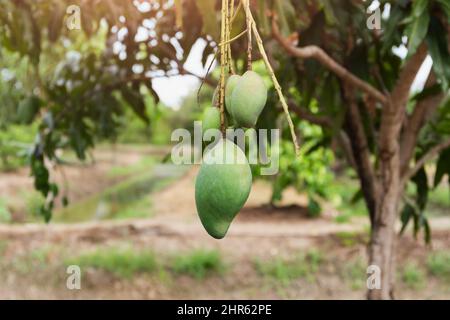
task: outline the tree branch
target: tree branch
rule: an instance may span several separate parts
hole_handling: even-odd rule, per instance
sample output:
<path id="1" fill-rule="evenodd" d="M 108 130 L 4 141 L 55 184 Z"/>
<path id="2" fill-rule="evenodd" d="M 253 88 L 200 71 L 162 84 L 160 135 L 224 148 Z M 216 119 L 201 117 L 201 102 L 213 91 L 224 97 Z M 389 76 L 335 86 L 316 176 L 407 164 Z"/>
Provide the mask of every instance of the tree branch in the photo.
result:
<path id="1" fill-rule="evenodd" d="M 432 159 L 438 155 L 442 151 L 450 147 L 450 139 L 448 139 L 438 144 L 432 148 L 421 158 L 416 162 L 413 168 L 412 168 L 403 175 L 402 180 L 405 183 L 415 176 L 420 169 L 424 166 L 426 162 Z"/>
<path id="2" fill-rule="evenodd" d="M 408 100 L 410 96 L 410 90 L 419 70 L 421 67 L 427 55 L 427 46 L 423 42 L 419 47 L 416 52 L 405 64 L 396 82 L 396 84 L 391 94 L 391 102 L 396 106 L 406 107 Z"/>
<path id="3" fill-rule="evenodd" d="M 400 144 L 398 138 L 405 118 L 407 105 L 410 95 L 411 86 L 416 77 L 418 72 L 424 61 L 427 55 L 427 47 L 423 42 L 414 55 L 407 61 L 402 69 L 389 98 L 389 102 L 383 109 L 380 132 L 380 153 L 383 163 L 386 164 L 395 156 L 395 163 L 390 163 L 400 170 Z M 387 175 L 392 168 L 386 171 L 383 168 L 388 167 L 381 165 L 382 169 Z"/>
<path id="4" fill-rule="evenodd" d="M 401 170 L 402 174 L 406 172 L 409 164 L 413 156 L 419 133 L 422 128 L 431 114 L 436 111 L 436 110 L 445 95 L 441 92 L 438 94 L 430 96 L 418 102 L 413 112 L 409 118 L 401 139 Z M 436 84 L 436 78 L 434 73 L 432 70 L 426 82 L 426 89 Z"/>
<path id="5" fill-rule="evenodd" d="M 307 46 L 299 48 L 294 46 L 280 34 L 278 26 L 274 17 L 272 20 L 272 32 L 274 37 L 285 50 L 290 55 L 298 58 L 307 59 L 311 58 L 315 59 L 335 74 L 344 81 L 353 85 L 371 96 L 384 105 L 388 102 L 387 96 L 368 83 L 362 80 L 350 72 L 329 56 L 324 50 L 317 46 Z"/>
<path id="6" fill-rule="evenodd" d="M 302 108 L 296 104 L 293 100 L 289 100 L 288 103 L 290 109 L 297 115 L 302 119 L 306 120 L 311 123 L 314 124 L 324 127 L 332 127 L 333 123 L 332 119 L 329 119 L 331 118 L 325 116 L 321 116 L 314 114 L 310 111 L 305 108 Z"/>
<path id="7" fill-rule="evenodd" d="M 353 87 L 343 82 L 342 86 L 344 100 L 348 106 L 345 121 L 345 129 L 349 138 L 357 173 L 359 177 L 364 197 L 370 216 L 371 221 L 374 221 L 376 210 L 376 201 L 378 194 L 378 185 L 376 177 L 370 158 L 370 151 L 368 145 L 367 139 L 360 113 L 358 109 L 358 106 L 354 99 Z"/>

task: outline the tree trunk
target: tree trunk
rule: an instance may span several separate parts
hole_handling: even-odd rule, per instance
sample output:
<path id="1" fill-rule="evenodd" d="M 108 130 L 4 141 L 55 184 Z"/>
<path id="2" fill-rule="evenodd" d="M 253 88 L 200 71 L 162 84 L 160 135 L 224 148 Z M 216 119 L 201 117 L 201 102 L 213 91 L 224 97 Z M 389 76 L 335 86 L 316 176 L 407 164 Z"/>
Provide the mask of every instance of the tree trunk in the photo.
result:
<path id="1" fill-rule="evenodd" d="M 369 250 L 369 265 L 378 267 L 381 273 L 381 287 L 377 289 L 368 288 L 368 299 L 394 299 L 394 287 L 396 271 L 395 263 L 396 255 L 396 240 L 395 223 L 398 216 L 400 201 L 403 190 L 400 174 L 400 156 L 398 144 L 394 142 L 392 152 L 382 152 L 380 168 L 381 168 L 380 187 L 376 205 L 376 213 L 372 225 L 372 229 L 371 240 Z"/>
<path id="2" fill-rule="evenodd" d="M 394 286 L 396 270 L 395 261 L 396 255 L 395 251 L 396 243 L 396 235 L 394 227 L 398 210 L 398 194 L 396 190 L 392 190 L 390 194 L 385 194 L 376 218 L 372 226 L 371 242 L 369 248 L 369 265 L 379 267 L 381 279 L 381 287 L 378 289 L 368 289 L 368 299 L 394 299 Z"/>

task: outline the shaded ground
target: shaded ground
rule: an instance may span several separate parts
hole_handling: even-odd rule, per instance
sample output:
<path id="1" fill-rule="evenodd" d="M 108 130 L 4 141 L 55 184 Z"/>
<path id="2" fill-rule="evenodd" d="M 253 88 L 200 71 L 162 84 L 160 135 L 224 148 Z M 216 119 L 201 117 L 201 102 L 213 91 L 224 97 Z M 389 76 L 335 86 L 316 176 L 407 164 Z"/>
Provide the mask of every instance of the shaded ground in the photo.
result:
<path id="1" fill-rule="evenodd" d="M 270 186 L 263 182 L 255 182 L 249 200 L 225 239 L 218 241 L 210 238 L 201 227 L 196 214 L 194 198 L 194 180 L 197 168 L 193 168 L 173 184 L 151 195 L 153 215 L 151 219 L 137 219 L 114 221 L 94 221 L 76 224 L 50 224 L 0 225 L 0 298 L 59 298 L 164 299 L 176 298 L 185 299 L 272 299 L 327 299 L 364 298 L 366 277 L 365 270 L 367 235 L 368 226 L 366 218 L 354 218 L 348 223 L 336 223 L 334 217 L 336 213 L 332 208 L 327 209 L 322 218 L 308 219 L 304 207 L 307 199 L 288 189 L 279 209 L 265 205 L 270 197 Z M 450 299 L 449 267 L 445 265 L 450 246 L 450 227 L 448 218 L 440 218 L 432 221 L 434 231 L 432 250 L 426 247 L 421 240 L 415 240 L 407 236 L 400 237 L 397 298 Z M 140 261 L 142 270 L 133 271 L 129 277 L 113 272 L 122 267 L 118 257 L 103 258 L 103 267 L 82 266 L 82 289 L 73 291 L 66 289 L 66 268 L 70 261 L 80 261 L 77 257 L 95 252 L 114 252 L 124 248 L 136 253 L 151 252 L 156 266 Z M 104 160 L 97 158 L 96 169 L 84 168 L 84 178 L 72 179 L 71 189 L 78 190 L 79 200 L 90 193 L 83 186 L 91 184 L 91 179 L 96 180 L 100 189 L 112 181 L 105 178 L 109 156 L 105 154 Z M 185 269 L 179 267 L 179 257 L 201 250 L 216 253 L 220 262 L 213 260 L 190 259 Z M 10 189 L 1 176 L 0 193 Z M 204 270 L 209 271 L 200 277 L 194 276 L 191 270 Z M 131 255 L 125 261 L 130 264 L 137 259 Z M 70 174 L 76 177 L 76 167 Z M 435 254 L 439 259 L 432 260 Z"/>

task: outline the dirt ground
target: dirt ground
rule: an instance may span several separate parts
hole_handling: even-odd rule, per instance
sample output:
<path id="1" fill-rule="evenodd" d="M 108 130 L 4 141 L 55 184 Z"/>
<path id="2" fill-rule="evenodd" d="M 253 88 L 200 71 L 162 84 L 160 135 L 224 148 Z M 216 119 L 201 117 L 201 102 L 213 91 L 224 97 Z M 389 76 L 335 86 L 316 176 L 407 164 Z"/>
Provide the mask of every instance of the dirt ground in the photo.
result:
<path id="1" fill-rule="evenodd" d="M 100 221 L 75 224 L 28 224 L 0 225 L 0 299 L 73 299 L 205 299 L 363 299 L 365 295 L 365 268 L 351 268 L 356 264 L 365 264 L 366 258 L 368 220 L 364 218 L 354 218 L 348 223 L 335 223 L 336 210 L 328 207 L 320 218 L 311 219 L 306 216 L 306 198 L 292 190 L 286 190 L 281 207 L 274 208 L 267 205 L 271 190 L 266 182 L 257 181 L 254 185 L 248 202 L 232 226 L 226 238 L 220 241 L 210 238 L 203 229 L 196 214 L 194 198 L 194 180 L 198 168 L 194 167 L 175 183 L 152 195 L 154 216 L 150 219 L 138 219 L 115 221 Z M 100 248 L 125 246 L 131 246 L 137 250 L 151 250 L 164 260 L 169 260 L 174 253 L 189 252 L 195 249 L 209 249 L 218 251 L 226 264 L 226 272 L 199 279 L 184 275 L 175 275 L 169 270 L 164 274 L 136 274 L 131 278 L 125 279 L 94 268 L 83 270 L 81 290 L 67 290 L 66 285 L 67 274 L 64 259 Z M 421 239 L 416 240 L 407 235 L 399 237 L 398 254 L 399 270 L 412 263 L 423 269 L 430 251 L 448 250 L 450 246 L 450 222 L 448 218 L 432 219 L 433 241 L 431 248 L 424 245 Z M 290 259 L 313 250 L 321 252 L 322 262 L 311 276 L 294 279 L 285 285 L 255 271 L 255 260 L 268 261 L 279 259 Z M 71 177 L 71 191 L 80 199 L 110 183 L 104 176 L 111 160 L 108 154 L 102 154 L 94 165 L 67 169 L 65 174 Z M 411 286 L 401 280 L 400 270 L 396 296 L 401 299 L 450 299 L 450 284 L 429 274 L 420 286 Z M 14 174 L 0 175 L 0 195 L 5 196 L 32 184 L 24 170 Z M 127 160 L 114 157 L 114 164 L 139 161 L 139 156 L 130 152 Z M 350 235 L 351 241 L 347 241 L 342 235 Z"/>

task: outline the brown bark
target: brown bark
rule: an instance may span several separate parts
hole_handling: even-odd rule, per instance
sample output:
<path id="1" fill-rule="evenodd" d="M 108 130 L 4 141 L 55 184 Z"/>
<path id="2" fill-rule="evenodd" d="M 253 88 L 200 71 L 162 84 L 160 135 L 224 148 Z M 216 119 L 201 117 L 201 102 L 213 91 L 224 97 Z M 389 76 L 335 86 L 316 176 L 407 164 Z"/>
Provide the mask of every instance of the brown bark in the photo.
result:
<path id="1" fill-rule="evenodd" d="M 370 160 L 370 153 L 361 115 L 355 100 L 353 90 L 347 85 L 343 83 L 343 98 L 348 106 L 345 118 L 344 129 L 350 138 L 351 136 L 350 142 L 356 171 L 357 171 L 360 182 L 361 189 L 369 212 L 371 223 L 374 221 L 376 207 L 377 189 L 377 184 L 375 175 L 372 164 Z"/>

